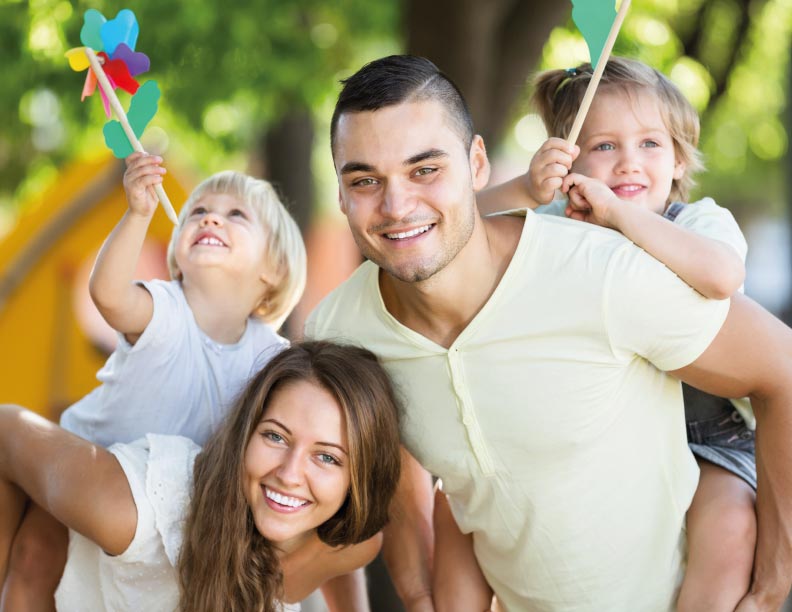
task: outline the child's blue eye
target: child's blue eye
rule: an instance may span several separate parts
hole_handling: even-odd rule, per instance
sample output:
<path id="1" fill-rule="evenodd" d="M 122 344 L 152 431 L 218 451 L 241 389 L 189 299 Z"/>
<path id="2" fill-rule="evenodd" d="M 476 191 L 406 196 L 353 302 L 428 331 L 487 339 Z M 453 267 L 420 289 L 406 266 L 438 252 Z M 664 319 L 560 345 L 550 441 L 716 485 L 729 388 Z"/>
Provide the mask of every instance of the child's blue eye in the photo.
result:
<path id="1" fill-rule="evenodd" d="M 596 146 L 594 150 L 603 151 L 608 151 L 613 150 L 616 148 L 610 143 L 603 143 Z"/>
<path id="2" fill-rule="evenodd" d="M 654 148 L 660 146 L 656 141 L 645 141 L 644 144 L 645 147 L 650 148 Z"/>
<path id="3" fill-rule="evenodd" d="M 247 218 L 247 216 L 243 210 L 238 209 L 234 209 L 230 211 L 229 215 L 232 216 L 239 216 L 245 218 Z"/>
<path id="4" fill-rule="evenodd" d="M 192 215 L 200 214 L 204 214 L 207 210 L 203 207 L 195 207 L 191 212 Z"/>

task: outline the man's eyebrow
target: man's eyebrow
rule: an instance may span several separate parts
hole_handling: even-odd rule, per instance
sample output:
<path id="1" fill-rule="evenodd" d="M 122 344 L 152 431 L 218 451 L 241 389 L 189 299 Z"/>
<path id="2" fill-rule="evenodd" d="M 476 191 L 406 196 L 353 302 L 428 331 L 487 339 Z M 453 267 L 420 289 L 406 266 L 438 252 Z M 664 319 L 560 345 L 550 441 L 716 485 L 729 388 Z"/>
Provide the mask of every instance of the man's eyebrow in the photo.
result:
<path id="1" fill-rule="evenodd" d="M 361 162 L 348 162 L 341 167 L 340 172 L 341 175 L 357 172 L 374 172 L 374 167 L 368 164 Z"/>
<path id="2" fill-rule="evenodd" d="M 448 153 L 439 149 L 429 149 L 429 150 L 419 153 L 405 160 L 404 165 L 408 166 L 419 163 L 424 161 L 446 157 L 448 157 Z"/>

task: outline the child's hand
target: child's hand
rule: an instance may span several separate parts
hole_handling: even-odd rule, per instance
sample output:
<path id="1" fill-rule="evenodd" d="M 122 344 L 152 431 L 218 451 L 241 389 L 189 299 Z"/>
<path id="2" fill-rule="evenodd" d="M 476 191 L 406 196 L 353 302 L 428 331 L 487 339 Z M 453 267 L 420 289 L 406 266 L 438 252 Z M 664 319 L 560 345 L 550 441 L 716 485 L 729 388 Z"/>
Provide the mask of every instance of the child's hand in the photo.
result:
<path id="1" fill-rule="evenodd" d="M 125 190 L 130 211 L 141 216 L 150 217 L 155 210 L 159 199 L 155 193 L 154 186 L 161 183 L 166 170 L 160 166 L 163 160 L 158 156 L 135 152 L 126 159 L 127 170 L 124 175 L 123 183 Z"/>
<path id="2" fill-rule="evenodd" d="M 568 174 L 574 161 L 580 152 L 579 147 L 559 138 L 549 138 L 535 154 L 531 161 L 528 172 L 528 184 L 529 194 L 533 199 L 542 204 L 547 204 L 553 200 L 555 190 L 562 188 L 563 180 Z"/>
<path id="3" fill-rule="evenodd" d="M 616 209 L 625 205 L 606 184 L 601 181 L 575 173 L 566 176 L 561 187 L 563 192 L 568 193 L 569 201 L 565 212 L 568 218 L 587 222 L 610 228 L 619 229 L 613 221 Z"/>

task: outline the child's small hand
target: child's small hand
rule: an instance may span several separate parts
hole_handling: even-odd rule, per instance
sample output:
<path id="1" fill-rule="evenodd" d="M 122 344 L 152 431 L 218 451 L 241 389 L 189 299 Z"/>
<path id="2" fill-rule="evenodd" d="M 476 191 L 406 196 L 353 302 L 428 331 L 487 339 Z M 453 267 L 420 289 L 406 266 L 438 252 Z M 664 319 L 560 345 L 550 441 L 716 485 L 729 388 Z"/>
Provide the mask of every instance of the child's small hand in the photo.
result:
<path id="1" fill-rule="evenodd" d="M 124 175 L 123 184 L 125 189 L 130 212 L 147 217 L 152 215 L 156 208 L 159 199 L 155 193 L 154 186 L 161 183 L 166 170 L 159 165 L 164 161 L 161 157 L 137 152 L 126 158 L 127 169 Z"/>
<path id="2" fill-rule="evenodd" d="M 561 188 L 564 193 L 568 193 L 569 201 L 565 212 L 567 217 L 607 227 L 618 229 L 613 222 L 614 213 L 615 209 L 624 204 L 604 182 L 575 173 L 571 173 L 565 177 Z"/>
<path id="3" fill-rule="evenodd" d="M 535 154 L 531 161 L 528 172 L 528 187 L 532 198 L 543 205 L 553 201 L 555 190 L 561 189 L 564 177 L 568 175 L 574 160 L 578 155 L 580 150 L 577 145 L 572 145 L 562 139 L 553 137 L 547 140 Z"/>

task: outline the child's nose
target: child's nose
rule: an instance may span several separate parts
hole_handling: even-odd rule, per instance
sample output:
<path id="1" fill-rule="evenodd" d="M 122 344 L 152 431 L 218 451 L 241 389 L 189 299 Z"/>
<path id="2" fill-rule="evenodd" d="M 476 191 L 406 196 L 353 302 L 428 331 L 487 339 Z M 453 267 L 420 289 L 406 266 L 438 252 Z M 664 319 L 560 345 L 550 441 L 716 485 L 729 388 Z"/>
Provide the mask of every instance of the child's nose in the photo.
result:
<path id="1" fill-rule="evenodd" d="M 222 218 L 217 214 L 213 212 L 207 212 L 201 219 L 201 225 L 202 227 L 211 225 L 218 226 L 222 224 Z"/>
<path id="2" fill-rule="evenodd" d="M 638 157 L 633 152 L 624 150 L 621 151 L 617 161 L 616 171 L 621 173 L 626 172 L 632 172 L 639 169 Z"/>

